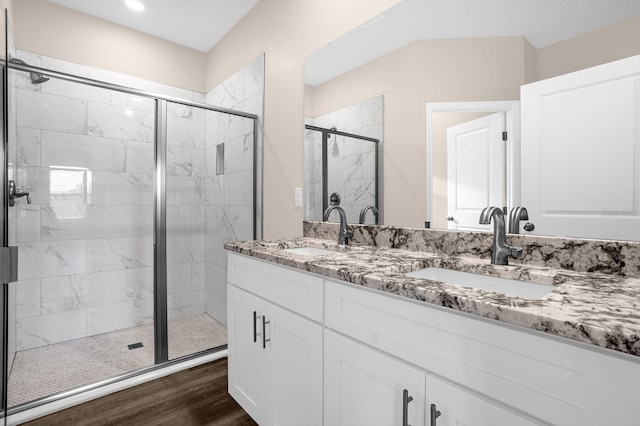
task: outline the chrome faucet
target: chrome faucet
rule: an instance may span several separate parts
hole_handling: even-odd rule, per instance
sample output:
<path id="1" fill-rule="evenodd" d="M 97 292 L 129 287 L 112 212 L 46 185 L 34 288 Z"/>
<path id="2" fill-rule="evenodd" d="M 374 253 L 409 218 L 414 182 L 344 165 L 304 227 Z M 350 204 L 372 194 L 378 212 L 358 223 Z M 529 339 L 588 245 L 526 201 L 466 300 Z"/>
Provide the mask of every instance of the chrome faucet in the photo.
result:
<path id="1" fill-rule="evenodd" d="M 371 205 L 370 205 L 363 207 L 363 208 L 360 213 L 359 218 L 359 224 L 364 224 L 365 222 L 365 217 L 368 210 L 371 210 L 374 215 L 376 225 L 378 222 L 378 212 L 377 208 Z"/>
<path id="2" fill-rule="evenodd" d="M 512 208 L 510 212 L 509 218 L 509 222 L 508 233 L 513 234 L 520 234 L 519 224 L 520 220 L 529 220 L 528 212 L 525 207 L 518 206 Z"/>
<path id="3" fill-rule="evenodd" d="M 488 207 L 482 210 L 479 221 L 480 224 L 490 224 L 493 218 L 494 230 L 494 235 L 491 259 L 491 264 L 502 265 L 508 265 L 508 257 L 518 257 L 522 255 L 522 248 L 507 245 L 506 240 L 506 234 L 504 216 L 502 209 L 497 207 Z"/>
<path id="4" fill-rule="evenodd" d="M 338 239 L 338 243 L 346 245 L 349 244 L 349 240 L 353 238 L 353 232 L 347 228 L 347 220 L 346 215 L 343 209 L 337 205 L 335 206 L 329 206 L 324 213 L 323 220 L 327 221 L 331 212 L 335 209 L 338 213 L 340 218 L 340 229 Z"/>

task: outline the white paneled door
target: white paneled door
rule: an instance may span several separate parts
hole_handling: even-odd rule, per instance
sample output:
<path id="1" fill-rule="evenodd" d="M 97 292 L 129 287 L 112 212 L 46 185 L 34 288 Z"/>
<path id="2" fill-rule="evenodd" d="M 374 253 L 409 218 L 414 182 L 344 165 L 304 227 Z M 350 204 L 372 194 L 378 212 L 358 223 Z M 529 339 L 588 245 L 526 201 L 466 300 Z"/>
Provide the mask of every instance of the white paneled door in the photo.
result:
<path id="1" fill-rule="evenodd" d="M 489 206 L 501 207 L 506 206 L 506 146 L 502 136 L 505 129 L 505 112 L 497 112 L 447 129 L 447 179 L 448 183 L 447 196 L 448 203 L 447 216 L 448 229 L 465 230 L 489 230 L 489 225 L 479 225 L 479 219 L 482 209 Z"/>
<path id="2" fill-rule="evenodd" d="M 535 234 L 611 239 L 640 240 L 640 56 L 629 58 L 523 86 L 521 91 L 522 111 L 522 203 L 528 210 L 530 222 L 535 223 Z"/>

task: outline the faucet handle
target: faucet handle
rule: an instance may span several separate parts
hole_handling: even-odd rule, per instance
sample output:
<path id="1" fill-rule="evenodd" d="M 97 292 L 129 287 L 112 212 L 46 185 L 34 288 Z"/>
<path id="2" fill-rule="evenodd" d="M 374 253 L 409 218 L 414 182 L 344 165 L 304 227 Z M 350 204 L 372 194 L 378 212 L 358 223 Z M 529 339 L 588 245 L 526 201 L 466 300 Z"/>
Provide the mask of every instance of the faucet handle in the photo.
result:
<path id="1" fill-rule="evenodd" d="M 510 256 L 516 258 L 514 257 L 519 257 L 521 256 L 523 252 L 523 248 L 521 247 L 511 247 L 510 250 Z"/>

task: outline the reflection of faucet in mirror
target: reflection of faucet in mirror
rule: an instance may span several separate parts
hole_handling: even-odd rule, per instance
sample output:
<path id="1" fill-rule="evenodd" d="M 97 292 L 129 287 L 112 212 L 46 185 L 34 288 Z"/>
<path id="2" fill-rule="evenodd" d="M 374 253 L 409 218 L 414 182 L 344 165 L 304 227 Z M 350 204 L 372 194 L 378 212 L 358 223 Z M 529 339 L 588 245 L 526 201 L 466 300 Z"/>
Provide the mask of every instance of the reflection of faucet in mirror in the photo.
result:
<path id="1" fill-rule="evenodd" d="M 378 211 L 376 207 L 370 205 L 363 207 L 363 208 L 360 213 L 359 218 L 359 224 L 364 224 L 365 222 L 365 218 L 367 211 L 371 210 L 375 218 L 375 224 L 377 224 L 378 220 Z"/>
<path id="2" fill-rule="evenodd" d="M 335 209 L 338 213 L 340 218 L 340 228 L 338 240 L 338 243 L 346 245 L 349 244 L 349 240 L 353 237 L 353 232 L 347 228 L 347 220 L 346 215 L 344 211 L 341 207 L 337 206 L 330 206 L 324 213 L 323 220 L 327 221 L 331 212 Z"/>
<path id="3" fill-rule="evenodd" d="M 522 248 L 507 245 L 506 240 L 506 234 L 504 216 L 502 209 L 497 207 L 487 207 L 482 210 L 479 221 L 480 224 L 490 224 L 493 218 L 494 230 L 494 234 L 491 260 L 491 264 L 504 265 L 508 265 L 508 257 L 518 257 L 522 255 Z"/>
<path id="4" fill-rule="evenodd" d="M 511 209 L 509 216 L 509 222 L 508 233 L 515 234 L 519 234 L 519 224 L 520 220 L 529 220 L 528 213 L 525 207 L 518 206 Z"/>

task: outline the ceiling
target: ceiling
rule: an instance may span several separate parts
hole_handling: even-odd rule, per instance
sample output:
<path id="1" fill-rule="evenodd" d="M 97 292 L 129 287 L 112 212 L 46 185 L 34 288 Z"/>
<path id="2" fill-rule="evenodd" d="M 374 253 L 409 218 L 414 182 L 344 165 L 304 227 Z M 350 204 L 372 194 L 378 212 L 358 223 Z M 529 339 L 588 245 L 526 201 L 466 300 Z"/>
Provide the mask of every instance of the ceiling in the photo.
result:
<path id="1" fill-rule="evenodd" d="M 313 85 L 320 84 L 416 40 L 509 36 L 524 36 L 534 47 L 539 48 L 640 16 L 640 0 L 403 0 L 394 7 L 310 55 L 305 62 L 305 83 Z"/>
<path id="2" fill-rule="evenodd" d="M 259 0 L 141 0 L 147 8 L 141 12 L 134 12 L 125 5 L 123 0 L 47 0 L 53 3 L 72 9 L 186 46 L 202 51 L 207 52 L 248 12 L 257 4 Z"/>
<path id="3" fill-rule="evenodd" d="M 317 85 L 415 40 L 502 36 L 525 36 L 534 47 L 539 48 L 611 25 L 640 16 L 640 0 L 403 0 L 394 7 L 310 55 L 305 64 L 306 71 L 305 80 L 308 84 Z M 144 12 L 133 12 L 124 5 L 124 0 L 47 0 L 54 3 L 205 52 L 209 51 L 259 0 L 140 0 L 147 6 Z"/>

